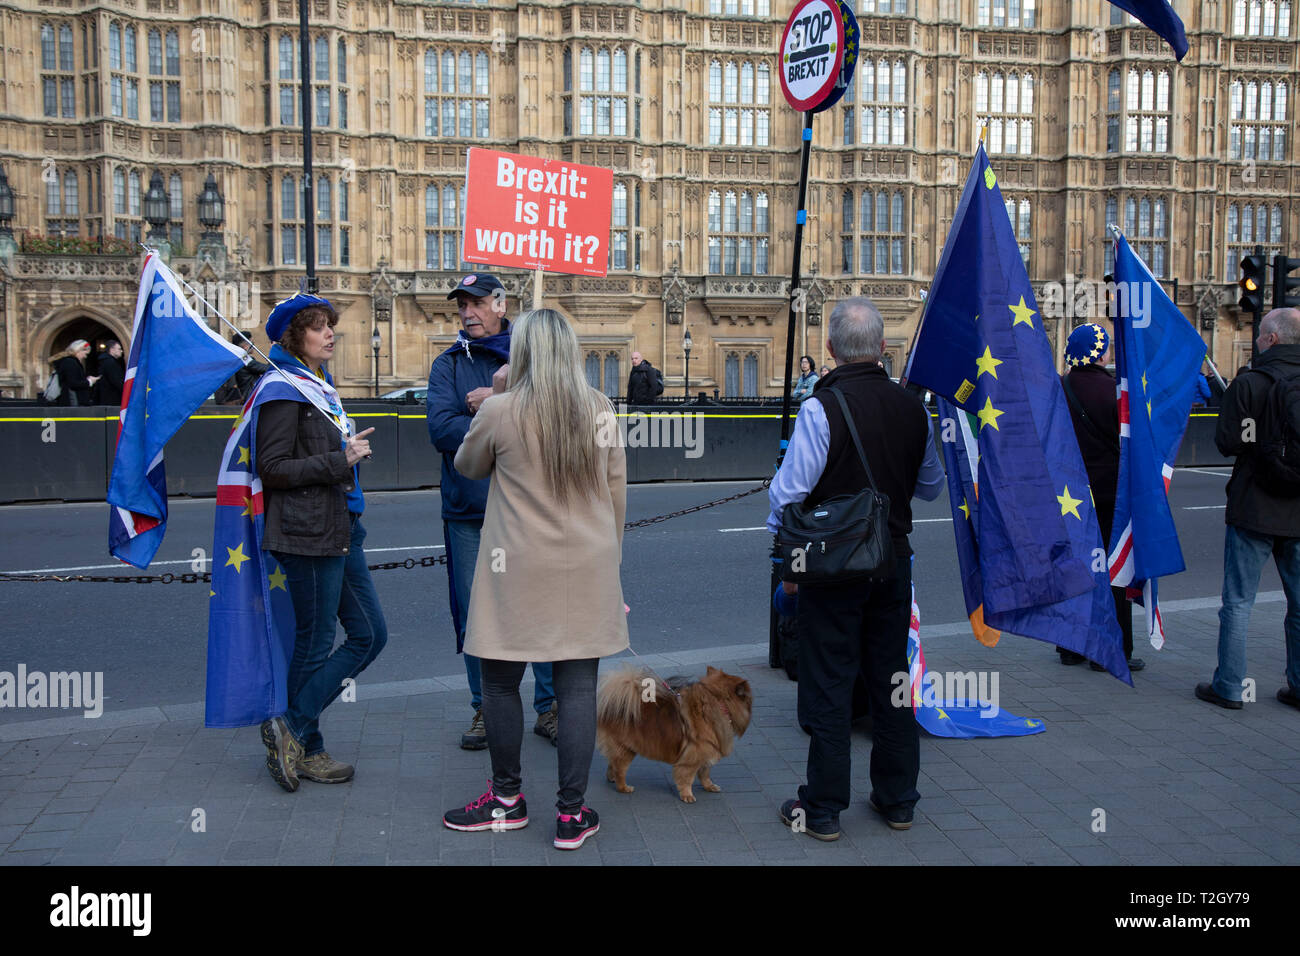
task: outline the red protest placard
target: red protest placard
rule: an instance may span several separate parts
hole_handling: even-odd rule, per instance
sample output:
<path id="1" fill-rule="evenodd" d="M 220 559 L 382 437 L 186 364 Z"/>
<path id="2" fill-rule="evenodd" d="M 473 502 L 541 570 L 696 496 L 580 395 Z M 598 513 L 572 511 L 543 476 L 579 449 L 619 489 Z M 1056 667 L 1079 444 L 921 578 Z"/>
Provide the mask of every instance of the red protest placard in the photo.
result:
<path id="1" fill-rule="evenodd" d="M 603 276 L 607 274 L 613 183 L 612 171 L 603 168 L 471 147 L 468 152 L 466 203 L 462 259 L 467 262 L 581 275 Z"/>

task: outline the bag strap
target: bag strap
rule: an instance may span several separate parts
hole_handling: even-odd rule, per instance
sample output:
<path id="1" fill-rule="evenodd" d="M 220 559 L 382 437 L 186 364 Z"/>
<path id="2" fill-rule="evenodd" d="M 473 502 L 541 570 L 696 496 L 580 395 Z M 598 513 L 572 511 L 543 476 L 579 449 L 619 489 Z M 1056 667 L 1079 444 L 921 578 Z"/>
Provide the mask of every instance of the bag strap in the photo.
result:
<path id="1" fill-rule="evenodd" d="M 1074 391 L 1067 372 L 1061 379 L 1065 393 L 1072 407 L 1078 412 L 1086 426 L 1088 427 L 1109 446 L 1113 446 L 1116 451 L 1120 450 L 1121 446 L 1118 436 L 1113 437 L 1103 431 L 1099 424 L 1089 416 Z"/>
<path id="2" fill-rule="evenodd" d="M 825 390 L 835 394 L 849 431 L 867 476 L 869 484 L 873 492 L 877 492 L 877 487 L 862 444 L 851 413 L 840 389 L 834 385 Z"/>

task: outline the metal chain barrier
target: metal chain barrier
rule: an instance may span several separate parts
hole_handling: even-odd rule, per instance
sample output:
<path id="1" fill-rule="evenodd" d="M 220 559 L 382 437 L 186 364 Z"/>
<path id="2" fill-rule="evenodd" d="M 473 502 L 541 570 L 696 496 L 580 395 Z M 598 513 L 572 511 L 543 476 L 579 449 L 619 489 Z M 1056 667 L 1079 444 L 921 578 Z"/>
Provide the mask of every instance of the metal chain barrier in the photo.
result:
<path id="1" fill-rule="evenodd" d="M 165 573 L 158 575 L 91 575 L 19 574 L 0 572 L 0 582 L 71 582 L 133 584 L 210 583 L 213 575 L 209 572 Z M 766 478 L 756 487 L 733 495 L 662 515 L 624 523 L 624 531 L 632 530 L 704 510 L 747 497 L 766 489 L 770 484 L 772 478 Z M 430 567 L 446 564 L 448 556 L 441 554 L 368 565 L 369 570 L 376 571 Z"/>

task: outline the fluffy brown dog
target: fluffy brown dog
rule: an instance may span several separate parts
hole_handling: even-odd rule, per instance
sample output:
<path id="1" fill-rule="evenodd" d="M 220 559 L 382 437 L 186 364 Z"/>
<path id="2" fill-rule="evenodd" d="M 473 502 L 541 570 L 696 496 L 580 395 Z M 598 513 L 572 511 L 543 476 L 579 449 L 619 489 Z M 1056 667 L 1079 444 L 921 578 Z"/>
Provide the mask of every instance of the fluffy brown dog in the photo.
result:
<path id="1" fill-rule="evenodd" d="M 752 693 L 749 682 L 709 666 L 703 680 L 669 679 L 667 688 L 646 669 L 622 669 L 602 680 L 597 699 L 597 746 L 608 761 L 607 777 L 621 793 L 631 793 L 635 789 L 626 782 L 626 770 L 636 755 L 673 765 L 673 778 L 684 803 L 696 802 L 691 787 L 697 775 L 704 789 L 713 793 L 722 789 L 710 780 L 709 767 L 732 752 L 735 739 L 745 733 L 751 719 Z"/>

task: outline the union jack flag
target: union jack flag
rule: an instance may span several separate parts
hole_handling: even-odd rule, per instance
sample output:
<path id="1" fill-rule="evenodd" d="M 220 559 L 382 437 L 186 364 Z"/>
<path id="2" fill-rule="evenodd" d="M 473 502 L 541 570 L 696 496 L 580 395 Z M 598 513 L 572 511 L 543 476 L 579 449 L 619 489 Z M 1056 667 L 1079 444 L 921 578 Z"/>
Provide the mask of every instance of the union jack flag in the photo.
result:
<path id="1" fill-rule="evenodd" d="M 167 490 L 163 456 L 164 446 L 202 402 L 245 362 L 243 352 L 213 331 L 187 302 L 176 277 L 152 250 L 145 258 L 139 290 L 120 410 L 116 450 L 107 497 L 110 506 L 109 551 L 118 559 L 143 569 L 149 565 L 161 543 L 166 530 Z"/>

